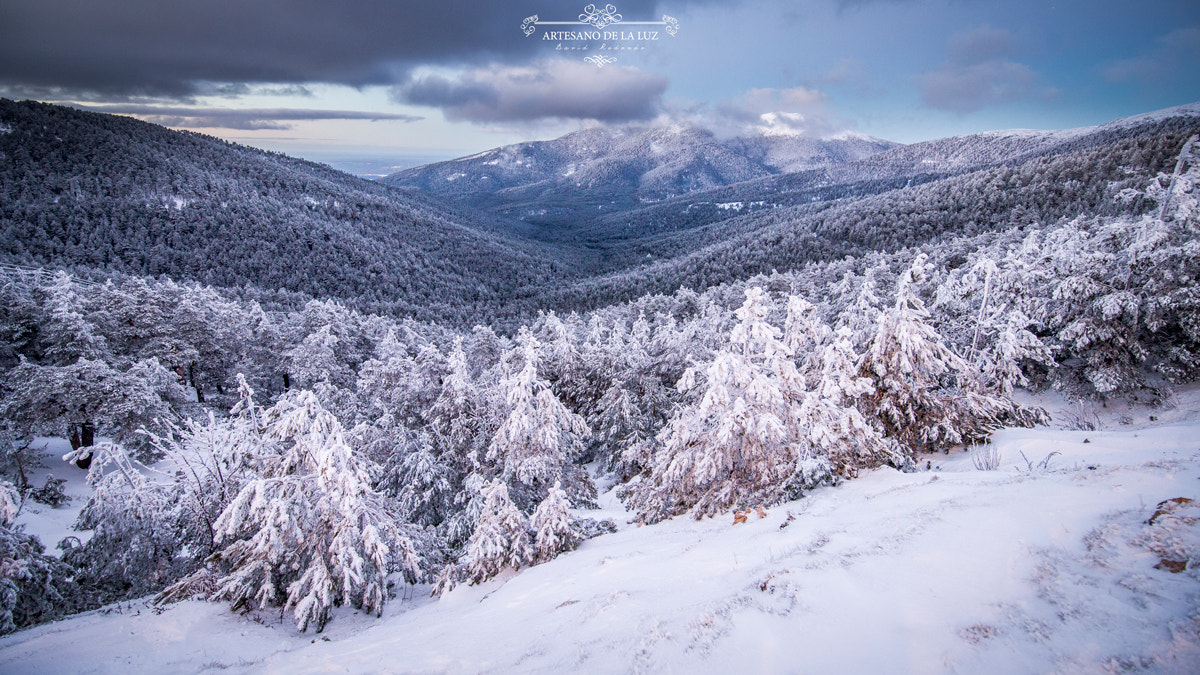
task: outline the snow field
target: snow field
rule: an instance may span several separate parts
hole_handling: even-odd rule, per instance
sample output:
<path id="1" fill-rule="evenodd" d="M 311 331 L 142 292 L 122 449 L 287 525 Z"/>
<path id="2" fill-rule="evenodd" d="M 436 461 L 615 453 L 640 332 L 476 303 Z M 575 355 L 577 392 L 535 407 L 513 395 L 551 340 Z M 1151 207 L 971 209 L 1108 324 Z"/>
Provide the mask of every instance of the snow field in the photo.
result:
<path id="1" fill-rule="evenodd" d="M 236 616 L 219 603 L 187 602 L 157 610 L 136 602 L 0 638 L 0 672 L 64 672 L 681 672 L 908 672 L 989 673 L 1196 672 L 1200 659 L 1200 587 L 1196 568 L 1176 574 L 1154 567 L 1168 548 L 1200 561 L 1200 509 L 1188 504 L 1155 527 L 1147 524 L 1159 502 L 1180 496 L 1200 500 L 1200 395 L 1181 394 L 1167 424 L 1091 432 L 1047 428 L 1003 430 L 992 441 L 1003 459 L 996 471 L 977 471 L 968 453 L 928 456 L 933 470 L 907 474 L 881 468 L 838 487 L 821 489 L 734 526 L 731 513 L 698 522 L 686 515 L 645 527 L 622 523 L 622 531 L 591 540 L 551 562 L 501 576 L 478 586 L 461 585 L 440 600 L 427 599 L 421 586 L 412 600 L 392 601 L 379 621 L 341 609 L 325 634 L 299 633 L 277 615 Z M 608 515 L 618 508 L 610 492 L 602 501 Z"/>

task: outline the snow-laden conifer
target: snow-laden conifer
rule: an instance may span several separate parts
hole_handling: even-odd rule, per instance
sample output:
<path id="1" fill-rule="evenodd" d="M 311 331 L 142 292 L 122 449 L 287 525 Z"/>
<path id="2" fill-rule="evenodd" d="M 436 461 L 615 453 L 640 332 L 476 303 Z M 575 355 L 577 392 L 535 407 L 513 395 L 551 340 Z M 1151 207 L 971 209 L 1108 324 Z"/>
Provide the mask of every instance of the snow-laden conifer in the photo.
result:
<path id="1" fill-rule="evenodd" d="M 531 528 L 535 532 L 533 561 L 538 563 L 545 562 L 564 552 L 572 550 L 578 546 L 581 538 L 574 524 L 574 519 L 569 510 L 569 505 L 565 493 L 557 482 L 535 510 L 530 522 Z"/>
<path id="2" fill-rule="evenodd" d="M 863 364 L 863 375 L 872 378 L 875 389 L 865 409 L 877 416 L 889 436 L 899 441 L 908 451 L 940 449 L 962 442 L 962 437 L 947 401 L 937 395 L 943 378 L 954 371 L 965 372 L 968 367 L 944 342 L 929 320 L 930 314 L 915 287 L 925 280 L 927 255 L 920 253 L 898 280 L 895 303 L 880 315 L 876 333 L 868 347 Z"/>
<path id="3" fill-rule="evenodd" d="M 222 570 L 213 597 L 230 600 L 235 608 L 282 604 L 292 612 L 301 631 L 311 624 L 322 630 L 334 605 L 348 604 L 378 615 L 385 600 L 386 578 L 393 558 L 411 579 L 420 572 L 413 546 L 386 513 L 381 499 L 371 488 L 368 475 L 344 439 L 341 426 L 333 415 L 323 409 L 313 392 L 301 391 L 287 395 L 265 413 L 266 430 L 259 456 L 254 461 L 256 477 L 248 482 L 216 521 L 218 543 L 224 547 L 212 558 Z"/>
<path id="4" fill-rule="evenodd" d="M 1015 387 L 1030 385 L 1024 366 L 1031 363 L 1055 364 L 1051 349 L 1040 338 L 1029 330 L 1032 321 L 1019 310 L 1011 310 L 994 336 L 979 351 L 976 359 L 984 385 L 1005 397 L 1010 397 Z"/>
<path id="5" fill-rule="evenodd" d="M 875 391 L 864 399 L 860 410 L 876 418 L 887 436 L 897 441 L 906 452 L 944 450 L 964 442 L 980 440 L 1007 421 L 1028 426 L 1044 421 L 1044 412 L 1018 406 L 1006 394 L 989 391 L 980 380 L 979 372 L 949 347 L 931 321 L 930 313 L 916 291 L 916 286 L 924 281 L 927 270 L 926 255 L 920 253 L 898 281 L 895 304 L 880 316 L 878 328 L 863 359 L 861 374 L 873 380 Z"/>
<path id="6" fill-rule="evenodd" d="M 21 527 L 12 524 L 20 506 L 20 497 L 15 486 L 6 481 L 0 481 L 0 635 L 19 629 L 56 619 L 64 615 L 84 609 L 84 603 L 75 580 L 75 570 L 53 555 L 47 555 L 42 544 L 37 537 L 25 533 Z"/>
<path id="7" fill-rule="evenodd" d="M 437 526 L 453 512 L 461 478 L 447 461 L 445 455 L 437 456 L 431 434 L 425 430 L 416 432 L 410 432 L 398 455 L 399 464 L 382 478 L 378 486 L 381 491 L 395 496 L 403 520 L 422 525 Z"/>
<path id="8" fill-rule="evenodd" d="M 464 475 L 473 470 L 489 440 L 486 433 L 485 406 L 477 386 L 471 377 L 462 339 L 457 338 L 446 362 L 447 372 L 442 379 L 441 389 L 425 416 L 434 431 L 445 463 L 456 471 Z"/>
<path id="9" fill-rule="evenodd" d="M 153 428 L 158 420 L 172 417 L 168 401 L 183 397 L 182 389 L 171 375 L 154 359 L 137 362 L 125 370 L 120 370 L 103 361 L 80 358 L 67 365 L 41 365 L 24 358 L 0 380 L 0 419 L 10 420 L 23 435 L 71 436 L 75 445 L 79 440 L 79 430 L 85 425 L 133 447 L 141 447 L 146 439 L 135 432 L 142 427 Z"/>
<path id="10" fill-rule="evenodd" d="M 480 583 L 494 576 L 507 567 L 518 569 L 531 561 L 534 552 L 530 541 L 528 521 L 510 499 L 508 488 L 504 481 L 497 479 L 482 489 L 483 506 L 468 544 L 465 559 L 465 574 L 472 583 Z"/>
<path id="11" fill-rule="evenodd" d="M 58 270 L 46 290 L 47 317 L 39 332 L 41 340 L 45 343 L 44 350 L 46 360 L 55 365 L 66 366 L 80 359 L 112 361 L 112 356 L 109 351 L 106 339 L 97 330 L 94 324 L 83 316 L 81 302 L 76 291 L 76 284 L 70 275 Z"/>
<path id="12" fill-rule="evenodd" d="M 658 437 L 664 445 L 655 457 L 652 470 L 632 492 L 633 503 L 642 519 L 655 520 L 693 508 L 697 519 L 732 508 L 779 501 L 801 451 L 799 427 L 794 423 L 804 391 L 803 379 L 792 360 L 792 352 L 781 339 L 783 333 L 768 322 L 769 300 L 762 288 L 747 288 L 745 304 L 735 312 L 738 322 L 731 331 L 728 349 L 719 351 L 706 369 L 702 395 L 698 403 L 680 410 Z M 697 371 L 690 368 L 679 381 L 681 391 L 697 386 Z"/>
<path id="13" fill-rule="evenodd" d="M 492 438 L 487 457 L 490 462 L 495 462 L 510 485 L 520 485 L 533 499 L 540 500 L 549 486 L 559 481 L 569 489 L 568 494 L 575 499 L 589 499 L 594 496 L 594 490 L 585 474 L 571 470 L 570 462 L 582 452 L 582 439 L 589 431 L 583 419 L 570 411 L 558 400 L 548 383 L 538 375 L 538 342 L 531 336 L 525 336 L 522 349 L 523 363 L 521 369 L 503 381 L 507 414 Z"/>
<path id="14" fill-rule="evenodd" d="M 831 464 L 834 471 L 843 476 L 852 477 L 861 469 L 873 467 L 885 463 L 900 466 L 904 461 L 903 454 L 893 441 L 884 437 L 873 427 L 856 407 L 857 403 L 875 391 L 870 379 L 857 374 L 859 356 L 854 351 L 849 327 L 839 329 L 830 342 L 821 348 L 818 360 L 820 369 L 815 390 L 806 393 L 799 412 L 799 421 L 805 429 L 810 446 L 819 449 Z"/>
<path id="15" fill-rule="evenodd" d="M 331 325 L 325 325 L 304 338 L 300 344 L 284 354 L 286 366 L 297 385 L 312 389 L 317 383 L 325 382 L 345 387 L 350 381 L 350 371 L 347 365 L 341 362 L 335 349 L 340 339 L 333 333 Z"/>

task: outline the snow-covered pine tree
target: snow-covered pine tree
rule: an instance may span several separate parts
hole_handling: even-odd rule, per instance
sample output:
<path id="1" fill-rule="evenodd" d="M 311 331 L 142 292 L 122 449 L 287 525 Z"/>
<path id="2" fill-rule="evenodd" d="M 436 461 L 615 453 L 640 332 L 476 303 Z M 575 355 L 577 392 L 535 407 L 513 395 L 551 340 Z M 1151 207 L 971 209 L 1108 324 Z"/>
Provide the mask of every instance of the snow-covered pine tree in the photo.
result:
<path id="1" fill-rule="evenodd" d="M 570 463 L 582 453 L 582 438 L 590 432 L 581 416 L 570 412 L 555 396 L 548 382 L 538 376 L 538 343 L 530 334 L 521 337 L 524 343 L 521 349 L 523 364 L 520 370 L 502 382 L 507 406 L 507 415 L 493 436 L 487 455 L 488 461 L 496 464 L 508 483 L 521 493 L 517 500 L 531 506 L 541 500 L 548 488 L 556 482 L 561 482 L 573 500 L 589 500 L 595 497 L 595 489 L 585 472 L 578 470 Z"/>
<path id="2" fill-rule="evenodd" d="M 39 365 L 22 357 L 18 365 L 6 373 L 0 384 L 3 394 L 0 398 L 0 419 L 11 421 L 20 433 L 28 435 L 62 436 L 66 431 L 75 448 L 81 450 L 81 457 L 88 456 L 85 434 L 80 433 L 81 428 L 97 430 L 135 448 L 143 447 L 146 438 L 136 433 L 140 427 L 153 428 L 157 420 L 171 418 L 171 410 L 160 391 L 169 399 L 180 399 L 184 394 L 174 378 L 154 360 L 139 361 L 125 371 L 118 370 L 103 361 L 80 358 L 67 366 Z"/>
<path id="3" fill-rule="evenodd" d="M 21 500 L 18 488 L 12 483 L 8 481 L 0 481 L 0 526 L 7 527 L 11 527 L 19 512 Z"/>
<path id="4" fill-rule="evenodd" d="M 1002 256 L 1001 251 L 985 247 L 975 253 L 975 262 L 952 272 L 938 288 L 934 309 L 940 313 L 941 332 L 950 341 L 967 347 L 967 360 L 974 365 L 982 387 L 1008 398 L 1015 385 L 1026 386 L 1032 384 L 1025 371 L 1045 370 L 1056 366 L 1050 347 L 1031 331 L 1044 323 L 1045 299 L 1031 287 L 1048 285 L 1030 267 L 1024 256 L 1037 249 L 1036 237 L 1021 244 L 998 264 L 994 260 Z M 1043 319 L 1032 319 L 1027 312 L 1032 312 Z"/>
<path id="5" fill-rule="evenodd" d="M 197 588 L 186 577 L 201 568 L 204 560 L 216 549 L 216 520 L 244 484 L 261 442 L 261 409 L 254 403 L 253 393 L 243 377 L 238 376 L 241 398 L 229 417 L 218 419 L 211 415 L 203 423 L 189 419 L 178 425 L 167 421 L 162 435 L 142 431 L 162 461 L 151 467 L 140 464 L 119 445 L 100 443 L 88 477 L 94 493 L 81 512 L 75 528 L 92 532 L 86 543 L 70 548 L 64 557 L 81 570 L 77 580 L 106 602 L 156 591 L 169 584 L 181 585 L 173 593 L 180 598 L 209 592 L 211 575 L 206 574 Z"/>
<path id="6" fill-rule="evenodd" d="M 466 551 L 465 572 L 471 583 L 478 584 L 494 576 L 507 567 L 518 569 L 532 559 L 534 551 L 531 546 L 527 520 L 510 499 L 508 488 L 503 480 L 497 479 L 482 490 L 484 502 Z"/>
<path id="7" fill-rule="evenodd" d="M 1195 185 L 1200 181 L 1200 168 L 1194 143 L 1190 162 L 1181 157 L 1178 167 L 1189 166 L 1188 172 L 1175 176 L 1169 197 L 1165 188 L 1146 191 L 1160 203 L 1160 213 L 1105 221 L 1080 217 L 1046 235 L 1047 256 L 1041 262 L 1053 288 L 1047 323 L 1064 350 L 1063 360 L 1073 357 L 1086 363 L 1080 368 L 1061 368 L 1056 371 L 1056 386 L 1076 395 L 1112 396 L 1152 385 L 1145 376 L 1146 367 L 1154 368 L 1173 381 L 1185 381 L 1200 371 L 1200 298 L 1195 280 L 1200 273 L 1196 243 L 1200 230 L 1200 213 Z"/>
<path id="8" fill-rule="evenodd" d="M 446 461 L 444 456 L 440 457 L 436 454 L 431 434 L 426 430 L 407 433 L 407 438 L 397 454 L 398 465 L 380 481 L 378 487 L 383 493 L 394 495 L 401 510 L 403 520 L 421 525 L 438 526 L 453 512 L 461 478 Z"/>
<path id="9" fill-rule="evenodd" d="M 323 628 L 334 605 L 348 604 L 367 612 L 379 613 L 385 601 L 386 578 L 394 561 L 411 580 L 421 574 L 413 544 L 386 512 L 380 496 L 371 489 L 367 473 L 344 440 L 341 426 L 333 415 L 322 408 L 313 392 L 297 391 L 286 396 L 264 414 L 267 427 L 260 450 L 252 465 L 257 475 L 247 482 L 216 522 L 218 544 L 224 547 L 211 558 L 221 572 L 213 597 L 230 600 L 234 608 L 280 605 L 293 611 L 300 631 L 315 623 L 318 632 Z"/>
<path id="10" fill-rule="evenodd" d="M 875 392 L 870 379 L 858 374 L 859 357 L 854 351 L 850 327 L 841 327 L 821 350 L 816 362 L 820 364 L 815 390 L 806 393 L 799 412 L 800 422 L 805 429 L 809 445 L 820 450 L 820 456 L 827 458 L 834 471 L 843 477 L 854 477 L 860 469 L 873 467 L 886 463 L 899 467 L 904 461 L 903 455 L 893 440 L 884 437 L 868 423 L 856 406 L 861 399 Z M 813 477 L 821 477 L 819 465 Z M 799 483 L 811 483 L 811 478 L 803 480 Z"/>
<path id="11" fill-rule="evenodd" d="M 301 343 L 285 353 L 286 366 L 293 380 L 293 386 L 311 388 L 320 382 L 327 382 L 344 387 L 349 383 L 351 374 L 347 365 L 339 361 L 335 348 L 340 340 L 332 331 L 332 326 L 326 325 L 305 337 Z"/>
<path id="12" fill-rule="evenodd" d="M 625 451 L 653 436 L 648 417 L 638 407 L 631 392 L 623 386 L 614 383 L 598 401 L 593 424 L 595 431 L 593 438 L 596 454 L 601 461 L 603 469 L 627 480 L 645 467 L 626 462 Z"/>
<path id="13" fill-rule="evenodd" d="M 803 298 L 793 295 L 788 298 L 787 308 L 782 335 L 782 341 L 793 355 L 798 369 L 808 387 L 815 386 L 821 368 L 821 351 L 832 335 L 831 329 L 819 318 L 816 307 Z"/>
<path id="14" fill-rule="evenodd" d="M 906 455 L 921 451 L 947 450 L 956 444 L 983 439 L 992 430 L 1001 426 L 1003 417 L 1029 426 L 1042 418 L 1038 412 L 1022 409 L 1006 397 L 989 394 L 980 383 L 975 371 L 947 345 L 930 321 L 930 314 L 916 291 L 916 286 L 924 281 L 927 270 L 926 254 L 919 254 L 898 280 L 894 305 L 880 315 L 878 328 L 862 361 L 861 374 L 872 379 L 876 391 L 862 400 L 862 413 L 877 418 L 886 436 L 898 441 Z"/>
<path id="15" fill-rule="evenodd" d="M 1004 397 L 1011 397 L 1014 387 L 1030 385 L 1023 365 L 1032 363 L 1056 365 L 1051 350 L 1044 342 L 1029 330 L 1032 321 L 1022 312 L 1014 309 L 1008 313 L 995 335 L 988 340 L 978 352 L 976 359 L 984 386 Z"/>
<path id="16" fill-rule="evenodd" d="M 462 339 L 457 338 L 446 363 L 447 373 L 442 379 L 441 389 L 432 405 L 424 416 L 437 434 L 436 439 L 442 454 L 453 469 L 464 476 L 476 467 L 478 457 L 482 456 L 489 439 L 483 413 L 484 405 L 470 374 Z"/>
<path id="17" fill-rule="evenodd" d="M 541 316 L 530 332 L 538 340 L 539 370 L 553 385 L 557 396 L 564 405 L 577 410 L 582 403 L 595 400 L 604 390 L 596 391 L 594 382 L 583 374 L 584 365 L 578 348 L 580 333 L 583 327 L 577 315 L 573 314 L 563 321 L 553 311 Z"/>
<path id="18" fill-rule="evenodd" d="M 882 263 L 865 271 L 859 288 L 853 299 L 847 303 L 839 315 L 837 327 L 848 327 L 851 331 L 851 342 L 856 349 L 863 349 L 869 342 L 877 326 L 880 313 L 880 300 L 878 296 L 878 276 L 886 270 L 886 265 Z"/>
<path id="19" fill-rule="evenodd" d="M 574 519 L 570 513 L 566 494 L 556 482 L 545 498 L 536 508 L 530 522 L 531 527 L 535 534 L 533 559 L 535 563 L 542 563 L 554 558 L 561 553 L 575 549 L 582 539 L 574 524 Z"/>
<path id="20" fill-rule="evenodd" d="M 159 435 L 150 434 L 151 442 L 168 467 L 174 467 L 169 489 L 179 536 L 199 561 L 215 551 L 217 535 L 215 524 L 220 514 L 240 491 L 249 476 L 249 466 L 256 456 L 261 439 L 253 421 L 253 394 L 243 378 L 239 377 L 243 395 L 238 414 L 219 420 L 210 412 L 206 423 L 187 418 L 180 426 L 169 422 L 166 433 Z"/>
<path id="21" fill-rule="evenodd" d="M 739 321 L 731 331 L 728 348 L 718 352 L 707 368 L 703 394 L 698 403 L 681 409 L 659 435 L 663 446 L 654 459 L 654 466 L 630 492 L 631 503 L 644 521 L 654 521 L 692 509 L 696 519 L 732 508 L 777 502 L 784 496 L 784 486 L 794 472 L 800 449 L 799 427 L 794 424 L 804 392 L 803 378 L 793 363 L 791 350 L 781 341 L 781 331 L 766 321 L 770 302 L 762 288 L 747 288 L 745 302 L 735 313 Z M 677 386 L 683 391 L 696 387 L 696 369 L 687 370 Z"/>
<path id="22" fill-rule="evenodd" d="M 444 357 L 433 345 L 422 345 L 415 357 L 410 356 L 408 347 L 396 335 L 394 329 L 389 329 L 384 338 L 376 345 L 374 357 L 364 362 L 359 369 L 357 381 L 358 394 L 363 403 L 365 417 L 374 420 L 390 415 L 395 424 L 409 428 L 419 428 L 429 421 L 423 416 L 439 394 L 438 386 L 443 374 Z"/>
<path id="23" fill-rule="evenodd" d="M 105 339 L 97 330 L 94 325 L 83 316 L 74 280 L 70 275 L 58 270 L 46 290 L 46 304 L 48 311 L 45 323 L 41 326 L 39 338 L 43 341 L 45 358 L 50 364 L 62 366 L 69 365 L 80 359 L 113 361 Z"/>
<path id="24" fill-rule="evenodd" d="M 481 474 L 472 472 L 462 479 L 461 488 L 455 493 L 452 512 L 436 530 L 450 552 L 460 552 L 468 543 L 484 507 L 485 499 L 483 492 L 489 483 Z"/>
<path id="25" fill-rule="evenodd" d="M 945 396 L 938 396 L 942 378 L 954 371 L 965 371 L 968 367 L 944 342 L 929 320 L 931 315 L 918 295 L 916 286 L 925 280 L 927 254 L 918 255 L 898 280 L 894 305 L 880 315 L 876 332 L 868 347 L 862 366 L 862 375 L 872 379 L 876 391 L 865 400 L 864 412 L 875 415 L 889 437 L 896 439 L 908 454 L 918 451 L 943 449 L 963 441 L 951 407 Z"/>

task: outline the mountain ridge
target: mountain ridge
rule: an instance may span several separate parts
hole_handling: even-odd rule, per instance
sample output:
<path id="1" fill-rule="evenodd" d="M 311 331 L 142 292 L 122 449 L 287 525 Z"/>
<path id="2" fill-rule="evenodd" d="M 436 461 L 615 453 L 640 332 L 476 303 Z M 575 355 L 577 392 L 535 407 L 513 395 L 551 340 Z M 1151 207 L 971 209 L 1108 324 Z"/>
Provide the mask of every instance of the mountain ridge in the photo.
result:
<path id="1" fill-rule="evenodd" d="M 555 140 L 527 142 L 496 148 L 469 156 L 408 169 L 381 179 L 384 184 L 418 188 L 487 210 L 536 222 L 560 223 L 607 210 L 620 210 L 704 190 L 772 175 L 828 166 L 863 157 L 897 145 L 889 141 L 860 136 L 826 140 L 784 135 L 722 138 L 696 125 L 676 124 L 662 127 L 597 128 L 573 132 Z"/>

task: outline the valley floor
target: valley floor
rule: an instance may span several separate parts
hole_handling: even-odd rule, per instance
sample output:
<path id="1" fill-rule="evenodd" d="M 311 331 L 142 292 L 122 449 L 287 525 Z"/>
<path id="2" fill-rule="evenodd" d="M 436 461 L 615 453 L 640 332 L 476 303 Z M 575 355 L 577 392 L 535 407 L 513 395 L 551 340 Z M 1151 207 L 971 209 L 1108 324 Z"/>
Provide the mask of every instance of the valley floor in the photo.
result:
<path id="1" fill-rule="evenodd" d="M 1200 389 L 1192 388 L 1161 409 L 1106 411 L 1101 430 L 1013 429 L 994 436 L 1001 463 L 995 471 L 976 470 L 970 453 L 930 456 L 930 469 L 906 475 L 886 468 L 776 507 L 735 526 L 731 515 L 697 522 L 686 516 L 643 528 L 633 525 L 610 492 L 604 512 L 623 528 L 543 565 L 502 576 L 480 586 L 461 586 L 439 601 L 427 597 L 429 587 L 403 588 L 378 620 L 343 609 L 322 634 L 299 634 L 279 612 L 235 615 L 223 604 L 188 602 L 156 609 L 147 602 L 125 603 L 0 638 L 0 673 L 483 672 L 995 673 L 1198 672 L 1200 666 Z M 1198 501 L 1171 503 L 1165 514 L 1155 515 L 1160 502 L 1182 497 Z M 1192 568 L 1173 574 L 1162 561 L 1182 561 Z"/>

